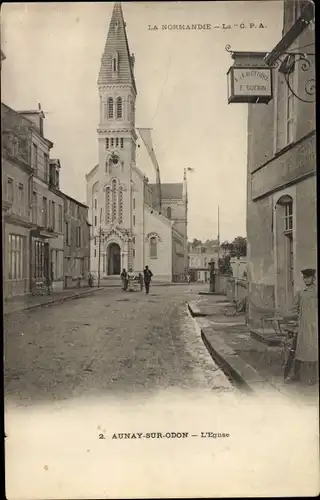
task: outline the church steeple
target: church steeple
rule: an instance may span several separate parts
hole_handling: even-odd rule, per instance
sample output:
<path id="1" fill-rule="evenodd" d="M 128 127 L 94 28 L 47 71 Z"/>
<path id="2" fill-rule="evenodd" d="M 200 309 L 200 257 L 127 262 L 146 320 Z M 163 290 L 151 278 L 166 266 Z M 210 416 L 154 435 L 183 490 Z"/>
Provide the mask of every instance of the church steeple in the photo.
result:
<path id="1" fill-rule="evenodd" d="M 136 94 L 137 93 L 133 70 L 134 60 L 134 56 L 130 54 L 126 31 L 126 24 L 124 20 L 121 3 L 117 1 L 114 5 L 107 38 L 103 55 L 101 61 L 101 65 L 98 80 L 98 85 L 123 84 L 131 84 Z"/>

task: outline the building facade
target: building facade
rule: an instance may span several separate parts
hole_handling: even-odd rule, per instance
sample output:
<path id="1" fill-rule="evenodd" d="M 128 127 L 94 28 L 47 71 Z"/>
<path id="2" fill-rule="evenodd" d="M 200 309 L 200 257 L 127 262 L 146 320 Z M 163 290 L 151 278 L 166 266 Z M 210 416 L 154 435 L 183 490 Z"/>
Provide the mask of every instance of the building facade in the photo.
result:
<path id="1" fill-rule="evenodd" d="M 53 143 L 44 137 L 43 123 L 45 116 L 41 110 L 34 111 L 22 111 L 18 113 L 31 121 L 33 125 L 31 129 L 31 164 L 33 171 L 31 194 L 31 221 L 33 225 L 30 234 L 30 251 L 31 263 L 30 268 L 31 292 L 42 282 L 49 278 L 52 283 L 52 291 L 63 290 L 63 199 L 59 191 L 59 178 L 55 171 L 60 169 L 60 164 L 56 167 L 50 163 L 50 153 Z"/>
<path id="2" fill-rule="evenodd" d="M 273 67 L 273 99 L 267 104 L 249 104 L 248 123 L 247 235 L 248 241 L 249 315 L 249 320 L 252 326 L 258 327 L 262 308 L 278 308 L 284 311 L 290 308 L 294 294 L 303 286 L 300 270 L 307 267 L 317 268 L 316 191 L 316 141 L 314 93 L 315 79 L 315 39 L 313 21 L 313 3 L 289 0 L 285 0 L 283 37 L 277 45 L 266 57 L 266 62 Z M 301 61 L 301 54 L 306 54 L 307 62 Z"/>
<path id="3" fill-rule="evenodd" d="M 2 165 L 2 217 L 3 267 L 3 293 L 5 298 L 16 295 L 20 295 L 30 292 L 30 246 L 29 241 L 32 224 L 30 218 L 30 190 L 33 172 L 30 161 L 30 129 L 31 123 L 21 117 L 7 106 L 1 104 L 1 126 L 2 145 L 1 149 Z"/>
<path id="4" fill-rule="evenodd" d="M 191 281 L 204 283 L 209 282 L 210 277 L 209 272 L 209 263 L 214 261 L 216 266 L 219 258 L 218 248 L 211 245 L 202 244 L 192 245 L 190 242 L 188 250 L 188 268 L 191 279 Z"/>
<path id="5" fill-rule="evenodd" d="M 63 199 L 59 192 L 59 186 L 53 184 L 51 180 L 53 169 L 49 160 L 50 150 L 53 144 L 43 136 L 43 125 L 44 115 L 41 110 L 16 112 L 2 103 L 1 108 L 3 146 L 2 153 L 4 167 L 2 172 L 3 198 L 3 217 L 4 227 L 3 231 L 4 251 L 4 291 L 5 297 L 35 292 L 38 286 L 51 279 L 53 291 L 63 289 Z"/>
<path id="6" fill-rule="evenodd" d="M 88 279 L 90 260 L 90 225 L 88 221 L 88 207 L 62 192 L 64 199 L 64 288 L 72 288 L 84 286 L 88 286 Z"/>
<path id="7" fill-rule="evenodd" d="M 176 184 L 161 185 L 163 208 L 160 214 L 158 202 L 158 186 L 151 184 L 136 164 L 136 147 L 137 135 L 135 127 L 135 107 L 137 91 L 134 73 L 134 56 L 130 54 L 121 4 L 116 2 L 113 11 L 107 39 L 101 62 L 98 84 L 100 103 L 100 118 L 98 130 L 99 162 L 86 176 L 87 186 L 87 203 L 89 207 L 89 220 L 92 225 L 91 250 L 91 272 L 97 276 L 99 261 L 101 277 L 119 276 L 123 267 L 137 272 L 142 271 L 146 264 L 151 268 L 155 279 L 169 282 L 184 270 L 187 210 L 186 181 Z"/>

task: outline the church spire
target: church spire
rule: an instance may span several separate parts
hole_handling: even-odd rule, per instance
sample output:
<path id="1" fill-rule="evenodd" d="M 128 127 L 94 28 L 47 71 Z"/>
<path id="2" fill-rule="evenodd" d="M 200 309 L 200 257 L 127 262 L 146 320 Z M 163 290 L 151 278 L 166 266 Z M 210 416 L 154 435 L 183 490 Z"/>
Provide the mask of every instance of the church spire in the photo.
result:
<path id="1" fill-rule="evenodd" d="M 103 55 L 101 61 L 101 65 L 98 80 L 98 85 L 121 84 L 130 84 L 133 86 L 135 93 L 137 93 L 133 71 L 134 59 L 134 54 L 130 55 L 130 54 L 126 31 L 126 24 L 124 20 L 122 9 L 121 2 L 116 2 L 114 5 L 107 38 Z"/>

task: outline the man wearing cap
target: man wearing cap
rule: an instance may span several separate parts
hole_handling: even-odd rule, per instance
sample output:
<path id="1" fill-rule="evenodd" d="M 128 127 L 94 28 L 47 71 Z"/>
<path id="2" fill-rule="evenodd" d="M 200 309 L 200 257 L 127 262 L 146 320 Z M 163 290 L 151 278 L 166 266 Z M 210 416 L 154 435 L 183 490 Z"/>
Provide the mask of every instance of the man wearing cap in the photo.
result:
<path id="1" fill-rule="evenodd" d="M 301 271 L 305 287 L 304 289 L 297 293 L 293 301 L 292 314 L 285 319 L 298 319 L 298 329 L 294 369 L 294 374 L 286 381 L 300 381 L 300 373 L 302 364 L 307 365 L 312 373 L 308 380 L 310 384 L 316 383 L 317 379 L 318 349 L 317 314 L 318 301 L 317 298 L 317 289 L 315 275 L 317 274 L 315 269 L 308 268 Z"/>

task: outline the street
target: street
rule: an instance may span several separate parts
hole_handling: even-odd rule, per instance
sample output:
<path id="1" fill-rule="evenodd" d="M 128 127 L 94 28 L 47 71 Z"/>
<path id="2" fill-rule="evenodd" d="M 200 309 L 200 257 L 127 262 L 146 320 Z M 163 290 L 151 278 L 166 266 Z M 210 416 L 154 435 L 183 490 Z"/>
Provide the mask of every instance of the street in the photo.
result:
<path id="1" fill-rule="evenodd" d="M 235 391 L 234 387 L 215 364 L 206 349 L 187 309 L 187 304 L 198 292 L 199 286 L 153 286 L 149 296 L 139 292 L 125 293 L 120 289 L 107 289 L 81 299 L 67 301 L 61 304 L 13 314 L 5 319 L 5 398 L 15 404 L 26 404 L 108 393 L 114 396 L 120 396 L 125 393 L 148 393 L 168 388 L 213 390 L 218 391 Z"/>

